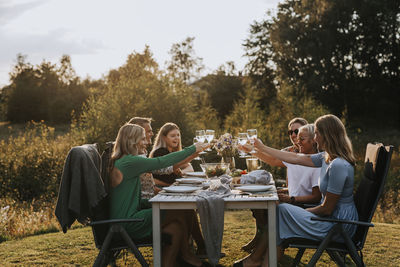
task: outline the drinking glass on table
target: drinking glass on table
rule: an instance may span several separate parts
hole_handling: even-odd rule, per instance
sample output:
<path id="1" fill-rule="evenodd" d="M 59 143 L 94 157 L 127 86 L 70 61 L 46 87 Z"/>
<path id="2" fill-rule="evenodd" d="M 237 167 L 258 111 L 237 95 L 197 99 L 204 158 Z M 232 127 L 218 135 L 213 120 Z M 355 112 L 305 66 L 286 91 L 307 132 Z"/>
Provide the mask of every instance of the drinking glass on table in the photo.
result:
<path id="1" fill-rule="evenodd" d="M 259 169 L 259 162 L 258 158 L 252 157 L 248 157 L 250 158 L 246 158 L 246 164 L 248 172 L 252 172 L 251 171 Z"/>
<path id="2" fill-rule="evenodd" d="M 251 146 L 252 144 L 252 150 L 248 153 L 256 153 L 256 151 L 254 149 L 254 139 L 258 138 L 257 137 L 257 130 L 255 129 L 248 129 L 247 131 L 248 141 L 249 139 Z"/>
<path id="3" fill-rule="evenodd" d="M 207 129 L 205 132 L 205 137 L 210 145 L 211 145 L 211 141 L 213 140 L 215 135 L 215 131 L 213 130 Z M 213 151 L 209 148 L 207 148 L 206 151 Z"/>
<path id="4" fill-rule="evenodd" d="M 206 139 L 205 132 L 204 130 L 196 130 L 195 133 L 195 137 L 197 140 L 197 142 L 201 142 L 204 143 Z M 198 154 L 203 154 L 207 153 L 203 151 Z"/>
<path id="5" fill-rule="evenodd" d="M 246 144 L 248 140 L 248 138 L 247 133 L 239 133 L 238 136 L 237 140 L 239 145 L 243 145 L 242 146 Z M 247 153 L 239 149 L 239 152 L 240 158 L 245 158 L 247 157 Z"/>

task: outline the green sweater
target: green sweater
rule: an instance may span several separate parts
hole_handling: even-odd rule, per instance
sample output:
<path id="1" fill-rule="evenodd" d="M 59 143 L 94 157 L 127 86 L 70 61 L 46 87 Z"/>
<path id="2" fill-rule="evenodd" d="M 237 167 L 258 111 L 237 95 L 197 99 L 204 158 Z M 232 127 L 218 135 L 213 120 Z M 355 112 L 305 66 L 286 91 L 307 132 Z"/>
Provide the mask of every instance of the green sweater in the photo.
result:
<path id="1" fill-rule="evenodd" d="M 111 189 L 111 200 L 110 215 L 111 219 L 136 218 L 143 218 L 145 222 L 127 224 L 126 226 L 127 231 L 137 239 L 141 239 L 151 236 L 152 230 L 152 213 L 151 208 L 146 207 L 146 202 L 141 200 L 141 185 L 139 176 L 143 173 L 149 172 L 153 170 L 164 168 L 175 164 L 183 160 L 195 152 L 197 148 L 193 145 L 180 151 L 169 154 L 161 157 L 153 158 L 147 158 L 136 155 L 127 155 L 117 160 L 114 165 L 123 175 L 123 180 L 119 185 Z"/>

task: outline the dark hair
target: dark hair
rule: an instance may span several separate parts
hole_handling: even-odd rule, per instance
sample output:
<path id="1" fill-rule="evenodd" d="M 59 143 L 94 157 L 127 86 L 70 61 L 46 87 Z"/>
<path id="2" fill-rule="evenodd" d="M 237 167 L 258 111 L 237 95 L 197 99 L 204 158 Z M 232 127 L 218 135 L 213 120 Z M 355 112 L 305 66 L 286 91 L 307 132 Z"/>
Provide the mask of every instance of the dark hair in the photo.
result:
<path id="1" fill-rule="evenodd" d="M 143 125 L 147 123 L 150 124 L 151 124 L 152 120 L 152 118 L 138 117 L 134 117 L 130 119 L 128 123 L 131 124 L 135 124 L 139 125 L 143 127 Z"/>
<path id="2" fill-rule="evenodd" d="M 303 126 L 307 124 L 308 124 L 307 120 L 303 118 L 299 117 L 297 117 L 293 119 L 288 123 L 288 129 L 290 130 L 292 124 L 297 123 L 301 124 Z"/>

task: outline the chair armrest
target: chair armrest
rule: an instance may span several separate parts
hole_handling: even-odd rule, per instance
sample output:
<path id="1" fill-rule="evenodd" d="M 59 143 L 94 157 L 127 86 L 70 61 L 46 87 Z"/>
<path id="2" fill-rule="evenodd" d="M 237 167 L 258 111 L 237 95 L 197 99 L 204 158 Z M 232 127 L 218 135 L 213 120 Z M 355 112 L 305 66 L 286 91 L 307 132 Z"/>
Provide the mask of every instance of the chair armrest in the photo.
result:
<path id="1" fill-rule="evenodd" d="M 143 219 L 112 219 L 108 220 L 94 221 L 89 223 L 89 226 L 104 224 L 111 224 L 122 223 L 137 222 L 141 222 L 145 220 Z"/>
<path id="2" fill-rule="evenodd" d="M 348 224 L 353 224 L 370 227 L 374 227 L 374 224 L 366 222 L 359 221 L 347 220 L 342 220 L 330 218 L 316 217 L 311 217 L 311 220 L 324 221 L 337 223 Z"/>

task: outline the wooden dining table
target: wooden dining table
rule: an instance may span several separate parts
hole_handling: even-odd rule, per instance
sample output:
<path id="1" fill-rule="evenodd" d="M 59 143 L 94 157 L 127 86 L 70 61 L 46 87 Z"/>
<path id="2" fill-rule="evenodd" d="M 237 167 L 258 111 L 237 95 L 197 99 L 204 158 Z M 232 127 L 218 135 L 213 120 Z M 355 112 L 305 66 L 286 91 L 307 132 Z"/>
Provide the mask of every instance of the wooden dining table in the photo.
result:
<path id="1" fill-rule="evenodd" d="M 266 194 L 244 194 L 240 193 L 236 190 L 232 190 L 232 194 L 223 198 L 225 202 L 225 209 L 268 209 L 268 245 L 269 266 L 276 267 L 277 263 L 276 229 L 276 201 L 278 201 L 278 197 L 275 186 Z M 153 240 L 153 262 L 155 267 L 161 266 L 161 234 L 160 211 L 163 210 L 168 210 L 189 209 L 196 210 L 197 208 L 196 203 L 197 197 L 195 193 L 185 194 L 163 194 L 162 192 L 149 200 L 152 205 Z"/>

